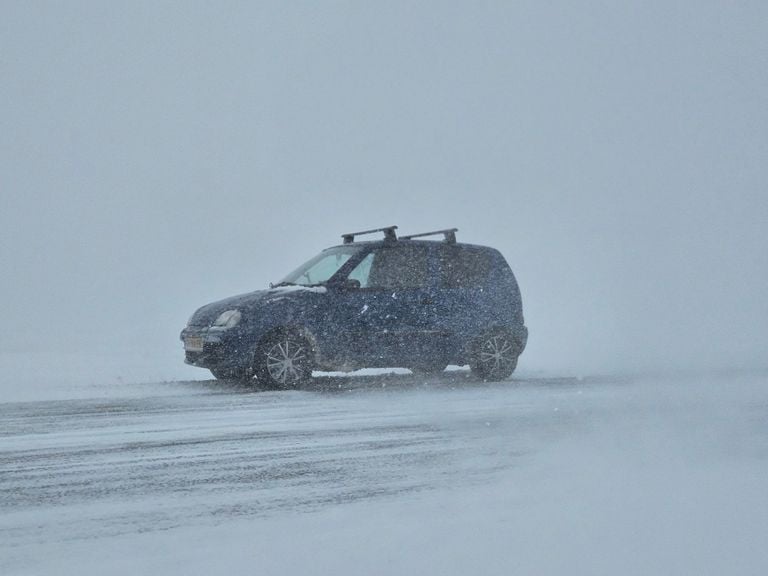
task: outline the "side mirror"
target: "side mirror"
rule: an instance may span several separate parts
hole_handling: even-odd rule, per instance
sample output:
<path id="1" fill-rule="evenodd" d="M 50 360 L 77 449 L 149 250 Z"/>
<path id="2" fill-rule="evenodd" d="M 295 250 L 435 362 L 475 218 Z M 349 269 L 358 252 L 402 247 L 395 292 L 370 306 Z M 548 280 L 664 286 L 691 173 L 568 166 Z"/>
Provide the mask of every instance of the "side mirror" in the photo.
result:
<path id="1" fill-rule="evenodd" d="M 360 280 L 347 278 L 341 284 L 341 289 L 345 291 L 351 291 L 360 289 L 361 285 Z"/>

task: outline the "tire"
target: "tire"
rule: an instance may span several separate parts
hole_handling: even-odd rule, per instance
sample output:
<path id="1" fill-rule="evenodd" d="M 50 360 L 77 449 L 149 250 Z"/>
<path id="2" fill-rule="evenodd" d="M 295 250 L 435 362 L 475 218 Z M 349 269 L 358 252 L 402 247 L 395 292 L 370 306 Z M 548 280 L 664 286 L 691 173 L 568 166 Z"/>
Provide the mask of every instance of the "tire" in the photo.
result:
<path id="1" fill-rule="evenodd" d="M 470 359 L 470 367 L 473 373 L 485 381 L 497 381 L 506 379 L 513 373 L 516 368 L 519 354 L 517 344 L 508 332 L 502 331 L 496 331 L 479 338 L 475 344 Z"/>
<path id="2" fill-rule="evenodd" d="M 284 389 L 294 388 L 310 380 L 314 362 L 314 352 L 308 340 L 296 332 L 279 332 L 267 338 L 258 345 L 254 355 L 253 366 L 253 371 L 259 383 L 269 388 Z"/>

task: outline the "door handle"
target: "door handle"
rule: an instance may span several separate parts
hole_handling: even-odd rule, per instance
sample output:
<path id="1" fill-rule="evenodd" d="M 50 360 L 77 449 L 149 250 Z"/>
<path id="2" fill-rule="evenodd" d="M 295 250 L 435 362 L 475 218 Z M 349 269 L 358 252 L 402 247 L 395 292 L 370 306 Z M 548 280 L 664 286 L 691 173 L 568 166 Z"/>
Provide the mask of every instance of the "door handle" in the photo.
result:
<path id="1" fill-rule="evenodd" d="M 425 305 L 432 304 L 432 298 L 428 296 L 424 296 L 421 300 L 421 304 Z"/>

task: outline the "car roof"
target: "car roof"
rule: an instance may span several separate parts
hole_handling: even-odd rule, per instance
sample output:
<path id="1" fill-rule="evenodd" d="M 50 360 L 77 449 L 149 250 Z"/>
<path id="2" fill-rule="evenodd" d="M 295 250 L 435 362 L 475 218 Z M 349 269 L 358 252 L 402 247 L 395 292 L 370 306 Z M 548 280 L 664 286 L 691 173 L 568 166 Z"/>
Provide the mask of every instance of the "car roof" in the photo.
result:
<path id="1" fill-rule="evenodd" d="M 415 240 L 408 239 L 404 240 L 385 240 L 357 241 L 350 243 L 340 244 L 328 247 L 323 250 L 326 250 L 334 248 L 351 247 L 357 246 L 362 247 L 380 247 L 395 248 L 403 246 L 417 245 L 424 246 L 451 246 L 474 249 L 496 251 L 496 249 L 488 246 L 457 242 L 447 243 L 441 240 Z"/>
<path id="2" fill-rule="evenodd" d="M 381 247 L 392 248 L 397 248 L 402 246 L 413 245 L 425 247 L 433 249 L 437 246 L 453 246 L 473 250 L 491 252 L 499 254 L 499 251 L 491 247 L 457 242 L 456 237 L 457 228 L 448 228 L 399 236 L 395 233 L 399 226 L 394 225 L 356 232 L 342 233 L 343 244 L 330 247 L 325 250 L 353 245 L 357 245 L 362 248 L 372 249 Z M 384 238 L 355 242 L 355 237 L 373 234 L 383 232 Z M 442 234 L 443 240 L 428 239 Z"/>

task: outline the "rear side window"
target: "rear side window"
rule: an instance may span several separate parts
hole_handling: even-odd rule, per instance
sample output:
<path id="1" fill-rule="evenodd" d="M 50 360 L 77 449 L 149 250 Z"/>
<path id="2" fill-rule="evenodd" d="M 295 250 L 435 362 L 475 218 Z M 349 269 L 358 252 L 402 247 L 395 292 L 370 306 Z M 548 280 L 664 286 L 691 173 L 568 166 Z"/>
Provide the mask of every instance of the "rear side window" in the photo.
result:
<path id="1" fill-rule="evenodd" d="M 440 252 L 441 286 L 447 288 L 474 288 L 484 286 L 488 277 L 491 265 L 489 255 L 484 251 L 455 246 L 442 246 Z"/>
<path id="2" fill-rule="evenodd" d="M 349 275 L 350 279 L 358 280 L 362 288 L 383 289 L 400 289 L 425 287 L 428 283 L 428 253 L 425 248 L 410 247 L 382 248 L 376 250 L 363 259 Z"/>

